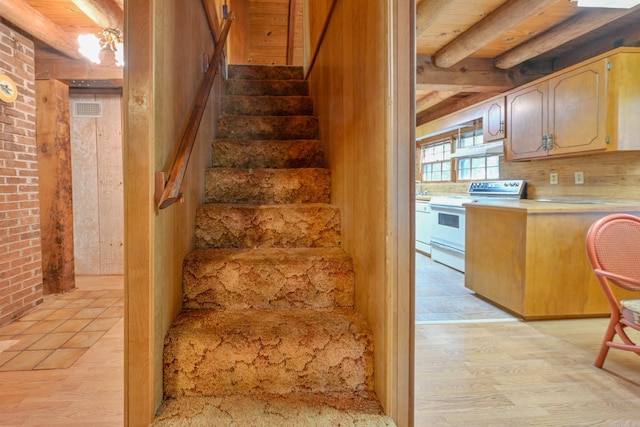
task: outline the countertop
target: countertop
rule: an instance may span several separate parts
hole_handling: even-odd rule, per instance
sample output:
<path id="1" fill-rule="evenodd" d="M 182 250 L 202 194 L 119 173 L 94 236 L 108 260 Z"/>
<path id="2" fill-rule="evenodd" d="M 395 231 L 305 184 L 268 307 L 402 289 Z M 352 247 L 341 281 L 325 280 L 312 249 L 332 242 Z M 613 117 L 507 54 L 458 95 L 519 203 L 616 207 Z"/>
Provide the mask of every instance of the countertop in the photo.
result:
<path id="1" fill-rule="evenodd" d="M 624 202 L 576 201 L 566 200 L 558 201 L 521 199 L 513 200 L 501 200 L 483 199 L 475 202 L 464 205 L 468 208 L 479 208 L 498 209 L 521 210 L 531 213 L 558 213 L 581 212 L 623 212 L 640 211 L 640 201 Z"/>

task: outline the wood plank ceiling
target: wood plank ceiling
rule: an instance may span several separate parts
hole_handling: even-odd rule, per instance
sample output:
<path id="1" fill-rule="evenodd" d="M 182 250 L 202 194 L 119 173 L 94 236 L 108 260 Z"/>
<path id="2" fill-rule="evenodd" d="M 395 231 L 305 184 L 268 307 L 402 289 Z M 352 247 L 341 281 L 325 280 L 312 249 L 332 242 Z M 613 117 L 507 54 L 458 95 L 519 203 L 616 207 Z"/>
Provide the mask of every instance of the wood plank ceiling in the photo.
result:
<path id="1" fill-rule="evenodd" d="M 417 125 L 426 122 L 621 45 L 640 46 L 640 6 L 630 9 L 582 9 L 569 0 L 416 0 L 417 49 L 416 87 Z M 37 38 L 37 78 L 59 77 L 60 72 L 66 72 L 70 85 L 99 87 L 122 86 L 117 68 L 110 62 L 100 66 L 87 65 L 85 60 L 79 59 L 74 44 L 78 33 L 95 33 L 108 26 L 122 28 L 124 0 L 1 0 L 0 15 Z M 244 60 L 249 63 L 270 64 L 302 64 L 301 0 L 244 0 L 248 7 L 251 26 L 250 55 Z M 71 72 L 72 65 L 61 66 L 58 51 L 73 59 L 77 69 Z"/>
<path id="2" fill-rule="evenodd" d="M 630 9 L 578 8 L 575 2 L 567 0 L 417 0 L 417 86 L 416 97 L 418 125 L 495 95 L 619 46 L 640 46 L 640 6 Z"/>

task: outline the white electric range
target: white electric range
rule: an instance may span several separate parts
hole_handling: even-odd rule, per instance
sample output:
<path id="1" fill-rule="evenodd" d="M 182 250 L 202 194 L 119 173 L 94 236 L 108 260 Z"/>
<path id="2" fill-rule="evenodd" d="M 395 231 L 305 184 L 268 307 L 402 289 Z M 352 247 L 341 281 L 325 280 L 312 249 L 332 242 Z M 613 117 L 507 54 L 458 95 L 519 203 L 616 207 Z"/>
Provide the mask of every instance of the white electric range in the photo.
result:
<path id="1" fill-rule="evenodd" d="M 430 201 L 432 219 L 431 242 L 431 258 L 435 261 L 442 263 L 462 272 L 465 272 L 465 205 L 489 198 L 494 199 L 517 199 L 526 198 L 526 182 L 522 180 L 496 180 L 492 181 L 475 181 L 470 183 L 467 196 L 433 196 Z"/>

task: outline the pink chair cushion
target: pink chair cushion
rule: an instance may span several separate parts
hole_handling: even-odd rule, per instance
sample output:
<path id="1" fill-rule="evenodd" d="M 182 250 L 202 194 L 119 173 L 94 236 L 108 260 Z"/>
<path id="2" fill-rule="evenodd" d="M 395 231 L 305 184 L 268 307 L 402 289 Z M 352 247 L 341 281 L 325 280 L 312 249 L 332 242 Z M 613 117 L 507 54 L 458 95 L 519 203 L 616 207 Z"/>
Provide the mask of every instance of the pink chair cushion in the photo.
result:
<path id="1" fill-rule="evenodd" d="M 621 307 L 621 314 L 623 318 L 632 323 L 636 325 L 640 326 L 640 299 L 635 299 L 631 300 L 624 300 L 620 301 Z"/>

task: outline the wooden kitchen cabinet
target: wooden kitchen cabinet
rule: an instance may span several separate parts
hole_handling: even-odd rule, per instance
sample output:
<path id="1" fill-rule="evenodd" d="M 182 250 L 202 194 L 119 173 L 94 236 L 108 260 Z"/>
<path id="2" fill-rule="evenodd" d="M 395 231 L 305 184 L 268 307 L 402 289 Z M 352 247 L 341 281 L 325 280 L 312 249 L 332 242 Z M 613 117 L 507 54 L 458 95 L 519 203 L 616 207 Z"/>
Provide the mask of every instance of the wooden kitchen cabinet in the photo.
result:
<path id="1" fill-rule="evenodd" d="M 487 102 L 484 107 L 483 120 L 483 134 L 484 142 L 491 142 L 505 139 L 506 134 L 505 129 L 505 97 L 500 97 Z"/>
<path id="2" fill-rule="evenodd" d="M 607 78 L 606 74 L 607 59 L 600 59 L 575 69 L 564 72 L 536 84 L 527 86 L 506 96 L 508 136 L 505 153 L 508 160 L 519 160 L 561 155 L 596 150 L 605 150 L 607 145 L 606 121 L 607 105 L 606 88 Z"/>
<path id="3" fill-rule="evenodd" d="M 566 318 L 604 316 L 609 314 L 609 307 L 588 262 L 585 243 L 587 230 L 594 221 L 612 212 L 625 209 L 618 206 L 607 211 L 597 205 L 573 210 L 560 210 L 560 205 L 526 201 L 534 206 L 539 203 L 544 209 L 508 208 L 478 204 L 466 205 L 466 231 L 465 286 L 484 298 L 525 319 Z M 639 297 L 630 292 L 618 292 L 618 297 L 633 298 Z"/>

